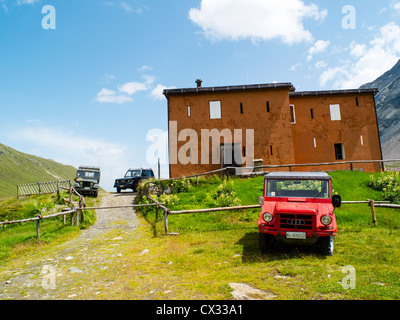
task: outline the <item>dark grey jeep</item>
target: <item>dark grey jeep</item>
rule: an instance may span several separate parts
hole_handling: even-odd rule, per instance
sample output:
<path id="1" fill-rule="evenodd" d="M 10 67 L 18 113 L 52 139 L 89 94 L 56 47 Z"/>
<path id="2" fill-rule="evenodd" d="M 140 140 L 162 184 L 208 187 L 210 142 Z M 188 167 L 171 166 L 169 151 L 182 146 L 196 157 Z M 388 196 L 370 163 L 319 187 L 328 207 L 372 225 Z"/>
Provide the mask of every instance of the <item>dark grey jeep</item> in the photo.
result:
<path id="1" fill-rule="evenodd" d="M 92 195 L 96 197 L 98 196 L 99 187 L 100 179 L 100 168 L 98 167 L 84 166 L 80 166 L 77 171 L 74 186 L 75 190 L 82 195 Z"/>
<path id="2" fill-rule="evenodd" d="M 122 190 L 128 189 L 132 189 L 135 193 L 140 182 L 141 181 L 147 179 L 154 178 L 154 174 L 152 169 L 148 168 L 141 168 L 139 169 L 130 169 L 128 170 L 123 178 L 116 179 L 114 184 L 114 188 L 116 188 L 118 193 Z"/>

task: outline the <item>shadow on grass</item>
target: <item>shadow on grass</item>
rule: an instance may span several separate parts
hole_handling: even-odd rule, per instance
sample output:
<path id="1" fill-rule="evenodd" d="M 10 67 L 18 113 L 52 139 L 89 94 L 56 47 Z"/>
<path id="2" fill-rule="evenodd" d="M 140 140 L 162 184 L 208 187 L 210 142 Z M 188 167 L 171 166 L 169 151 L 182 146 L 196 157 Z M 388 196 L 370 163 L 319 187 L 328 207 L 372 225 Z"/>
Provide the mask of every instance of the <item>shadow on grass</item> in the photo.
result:
<path id="1" fill-rule="evenodd" d="M 314 256 L 321 259 L 326 259 L 326 257 L 318 253 L 318 245 L 307 246 L 309 245 L 298 245 L 300 246 L 293 245 L 289 245 L 279 242 L 275 242 L 268 253 L 264 254 L 260 252 L 258 236 L 258 232 L 249 232 L 244 235 L 236 244 L 243 246 L 242 261 L 248 263 L 253 263 L 263 261 L 274 261 L 281 260 L 296 259 L 301 258 L 307 256 Z"/>

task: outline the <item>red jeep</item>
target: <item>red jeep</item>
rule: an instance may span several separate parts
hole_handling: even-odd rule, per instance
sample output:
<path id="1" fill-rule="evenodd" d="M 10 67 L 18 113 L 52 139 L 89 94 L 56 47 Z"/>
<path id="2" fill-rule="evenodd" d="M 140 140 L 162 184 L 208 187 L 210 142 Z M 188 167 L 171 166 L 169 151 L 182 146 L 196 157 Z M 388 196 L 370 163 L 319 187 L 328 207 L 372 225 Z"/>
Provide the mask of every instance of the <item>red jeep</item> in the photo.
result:
<path id="1" fill-rule="evenodd" d="M 258 222 L 259 236 L 259 243 L 261 252 L 266 253 L 276 240 L 291 244 L 312 244 L 316 243 L 320 245 L 321 251 L 324 255 L 333 255 L 334 239 L 337 231 L 336 220 L 334 213 L 334 208 L 341 206 L 341 198 L 337 195 L 332 195 L 332 181 L 330 176 L 323 172 L 272 172 L 265 175 L 264 186 L 264 196 L 259 198 L 259 202 L 262 207 Z"/>

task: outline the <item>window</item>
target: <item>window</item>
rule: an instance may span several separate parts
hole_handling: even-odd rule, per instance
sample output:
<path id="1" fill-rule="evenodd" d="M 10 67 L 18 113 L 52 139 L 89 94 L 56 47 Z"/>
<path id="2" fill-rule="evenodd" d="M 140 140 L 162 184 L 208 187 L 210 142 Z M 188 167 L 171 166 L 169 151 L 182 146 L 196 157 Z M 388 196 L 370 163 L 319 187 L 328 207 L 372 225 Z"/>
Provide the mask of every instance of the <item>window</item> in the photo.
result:
<path id="1" fill-rule="evenodd" d="M 358 97 L 355 97 L 356 106 L 358 107 L 359 106 L 359 102 Z"/>
<path id="2" fill-rule="evenodd" d="M 243 114 L 243 103 L 240 103 L 240 113 Z"/>
<path id="3" fill-rule="evenodd" d="M 360 137 L 361 146 L 362 145 L 364 145 L 363 138 L 362 134 Z"/>
<path id="4" fill-rule="evenodd" d="M 221 101 L 211 101 L 209 102 L 210 114 L 210 119 L 221 119 Z"/>
<path id="5" fill-rule="evenodd" d="M 270 154 L 272 157 L 273 153 L 273 148 L 271 144 L 270 146 Z"/>
<path id="6" fill-rule="evenodd" d="M 340 108 L 339 104 L 333 104 L 335 105 L 330 105 L 330 110 L 331 120 L 334 121 L 340 121 L 341 119 Z"/>
<path id="7" fill-rule="evenodd" d="M 270 112 L 270 103 L 268 100 L 266 103 L 266 108 L 267 112 Z"/>
<path id="8" fill-rule="evenodd" d="M 334 144 L 335 155 L 335 159 L 338 160 L 344 160 L 345 158 L 344 149 L 344 145 L 341 143 L 337 143 L 339 144 Z"/>
<path id="9" fill-rule="evenodd" d="M 313 138 L 314 148 L 317 148 L 316 142 L 316 138 Z"/>
<path id="10" fill-rule="evenodd" d="M 310 110 L 311 119 L 315 118 L 314 117 L 314 113 L 312 107 Z"/>
<path id="11" fill-rule="evenodd" d="M 295 114 L 295 110 L 294 105 L 290 105 L 290 111 L 291 123 L 294 124 L 296 123 Z"/>
<path id="12" fill-rule="evenodd" d="M 187 116 L 190 117 L 191 115 L 191 108 L 189 105 L 187 108 Z"/>

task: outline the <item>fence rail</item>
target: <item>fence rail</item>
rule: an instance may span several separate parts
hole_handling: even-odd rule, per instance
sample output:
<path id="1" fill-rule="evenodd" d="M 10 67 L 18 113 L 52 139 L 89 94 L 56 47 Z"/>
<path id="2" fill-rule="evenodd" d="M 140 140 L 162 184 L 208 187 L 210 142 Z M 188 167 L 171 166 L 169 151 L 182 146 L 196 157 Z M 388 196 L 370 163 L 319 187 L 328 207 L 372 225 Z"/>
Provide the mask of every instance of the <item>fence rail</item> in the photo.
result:
<path id="1" fill-rule="evenodd" d="M 57 192 L 57 191 L 59 187 L 70 188 L 71 186 L 71 180 L 59 180 L 61 181 L 42 182 L 27 184 L 18 185 L 17 188 L 17 199 L 21 196 L 26 196 L 42 194 L 49 194 Z"/>
<path id="2" fill-rule="evenodd" d="M 146 193 L 146 197 L 153 202 L 156 207 L 156 222 L 158 219 L 158 208 L 161 208 L 163 210 L 165 235 L 176 234 L 169 232 L 168 221 L 168 216 L 173 215 L 199 213 L 214 212 L 218 211 L 239 210 L 253 209 L 262 207 L 259 204 L 255 205 L 235 206 L 229 207 L 220 207 L 214 208 L 196 209 L 188 210 L 172 211 L 168 208 L 162 205 Z M 372 221 L 374 225 L 377 225 L 377 220 L 376 216 L 375 207 L 379 207 L 396 208 L 400 209 L 400 205 L 390 204 L 390 201 L 377 201 L 368 199 L 363 201 L 342 201 L 342 204 L 368 204 L 371 208 Z"/>

